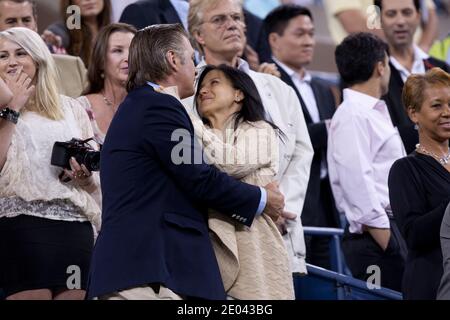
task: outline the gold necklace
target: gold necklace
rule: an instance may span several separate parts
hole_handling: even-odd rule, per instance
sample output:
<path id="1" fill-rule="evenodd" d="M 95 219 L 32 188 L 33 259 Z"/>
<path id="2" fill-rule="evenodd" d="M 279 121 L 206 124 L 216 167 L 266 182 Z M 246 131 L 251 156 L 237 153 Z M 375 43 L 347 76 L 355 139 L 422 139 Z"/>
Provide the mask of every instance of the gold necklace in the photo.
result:
<path id="1" fill-rule="evenodd" d="M 441 157 L 432 152 L 429 151 L 419 144 L 416 145 L 416 150 L 421 151 L 421 152 L 433 157 L 434 158 L 442 165 L 445 166 L 449 163 L 450 159 L 450 148 L 447 152 L 447 154 Z"/>
<path id="2" fill-rule="evenodd" d="M 108 99 L 106 97 L 103 93 L 102 95 L 103 99 L 106 105 L 112 108 L 113 107 L 113 103 Z"/>

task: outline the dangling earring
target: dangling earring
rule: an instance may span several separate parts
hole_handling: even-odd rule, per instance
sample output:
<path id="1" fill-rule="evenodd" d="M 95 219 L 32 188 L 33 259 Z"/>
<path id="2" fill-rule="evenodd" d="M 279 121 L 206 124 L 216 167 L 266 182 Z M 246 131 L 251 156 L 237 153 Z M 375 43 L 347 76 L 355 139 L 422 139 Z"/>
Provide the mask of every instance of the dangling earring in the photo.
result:
<path id="1" fill-rule="evenodd" d="M 415 122 L 414 127 L 415 130 L 419 130 L 419 125 L 420 124 L 416 123 Z"/>
<path id="2" fill-rule="evenodd" d="M 100 76 L 103 80 L 104 78 L 105 77 L 103 71 L 100 75 Z"/>

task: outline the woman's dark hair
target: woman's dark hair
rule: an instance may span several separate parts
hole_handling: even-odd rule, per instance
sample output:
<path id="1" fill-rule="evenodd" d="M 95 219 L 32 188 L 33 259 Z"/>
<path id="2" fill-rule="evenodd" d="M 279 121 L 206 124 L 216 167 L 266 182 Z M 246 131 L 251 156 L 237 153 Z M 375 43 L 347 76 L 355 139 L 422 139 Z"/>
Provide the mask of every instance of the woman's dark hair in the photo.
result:
<path id="1" fill-rule="evenodd" d="M 85 95 L 94 93 L 98 93 L 104 89 L 104 84 L 105 80 L 103 76 L 106 65 L 106 60 L 108 48 L 108 43 L 111 35 L 117 32 L 129 33 L 136 34 L 137 30 L 132 26 L 127 24 L 121 23 L 114 23 L 105 27 L 100 30 L 95 43 L 91 56 L 90 60 L 91 62 L 88 68 L 88 77 L 89 85 L 83 94 Z"/>
<path id="2" fill-rule="evenodd" d="M 232 67 L 223 64 L 218 66 L 209 65 L 205 67 L 198 80 L 197 90 L 195 94 L 194 105 L 198 108 L 196 101 L 200 93 L 201 84 L 208 73 L 214 70 L 221 71 L 231 83 L 234 89 L 238 89 L 244 94 L 244 98 L 242 102 L 242 108 L 236 113 L 236 117 L 234 125 L 234 129 L 236 130 L 241 120 L 249 122 L 265 121 L 282 136 L 284 135 L 277 126 L 266 119 L 265 112 L 261 98 L 253 81 L 246 73 Z M 205 124 L 209 124 L 208 120 L 204 118 L 202 119 Z"/>
<path id="3" fill-rule="evenodd" d="M 89 28 L 84 21 L 83 17 L 81 17 L 81 28 L 76 28 L 68 30 L 70 37 L 70 43 L 68 48 L 66 48 L 68 53 L 71 55 L 78 56 L 83 60 L 84 64 L 88 67 L 90 63 L 89 59 L 91 54 L 92 48 L 92 44 L 93 36 Z M 99 31 L 103 27 L 109 25 L 111 22 L 112 9 L 111 8 L 111 0 L 104 0 L 104 7 L 101 13 L 97 17 L 97 23 Z M 62 21 L 66 21 L 67 17 L 66 11 L 69 6 L 74 5 L 73 0 L 61 0 L 61 7 L 60 5 Z"/>

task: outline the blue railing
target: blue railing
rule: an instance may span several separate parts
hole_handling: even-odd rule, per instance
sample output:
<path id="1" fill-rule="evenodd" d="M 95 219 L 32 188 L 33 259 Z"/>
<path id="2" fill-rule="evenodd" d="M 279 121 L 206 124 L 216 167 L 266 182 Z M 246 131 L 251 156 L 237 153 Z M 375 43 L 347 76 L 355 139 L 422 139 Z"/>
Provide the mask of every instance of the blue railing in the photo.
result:
<path id="1" fill-rule="evenodd" d="M 343 274 L 351 275 L 346 267 L 342 254 L 341 245 L 341 238 L 344 232 L 343 229 L 335 228 L 311 227 L 304 226 L 304 233 L 305 235 L 326 237 L 330 237 L 330 248 L 329 252 L 330 254 L 331 270 Z"/>
<path id="2" fill-rule="evenodd" d="M 305 235 L 315 236 L 330 237 L 330 257 L 332 270 L 328 270 L 313 265 L 307 264 L 308 275 L 294 278 L 297 299 L 306 300 L 402 300 L 402 294 L 398 292 L 386 288 L 372 289 L 368 287 L 367 282 L 353 278 L 345 263 L 340 244 L 344 229 L 313 227 L 304 227 L 304 231 Z"/>

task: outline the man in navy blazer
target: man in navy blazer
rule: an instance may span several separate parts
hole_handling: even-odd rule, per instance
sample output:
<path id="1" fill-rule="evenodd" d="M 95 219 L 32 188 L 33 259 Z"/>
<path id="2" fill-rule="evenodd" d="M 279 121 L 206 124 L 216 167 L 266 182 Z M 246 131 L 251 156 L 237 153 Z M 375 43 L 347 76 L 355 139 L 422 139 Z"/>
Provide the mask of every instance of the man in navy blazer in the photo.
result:
<path id="1" fill-rule="evenodd" d="M 88 298 L 97 297 L 104 299 L 142 299 L 185 298 L 222 299 L 226 297 L 215 255 L 209 237 L 207 223 L 207 208 L 211 207 L 233 218 L 238 222 L 250 227 L 255 216 L 263 211 L 276 221 L 284 207 L 284 199 L 274 183 L 262 188 L 239 182 L 203 162 L 202 153 L 197 150 L 192 124 L 186 111 L 176 97 L 160 92 L 166 88 L 175 86 L 180 98 L 192 95 L 194 91 L 195 68 L 192 60 L 194 52 L 182 26 L 178 24 L 152 26 L 138 32 L 130 46 L 128 95 L 119 108 L 109 128 L 101 154 L 101 178 L 103 198 L 102 226 L 94 250 L 89 279 Z"/>

